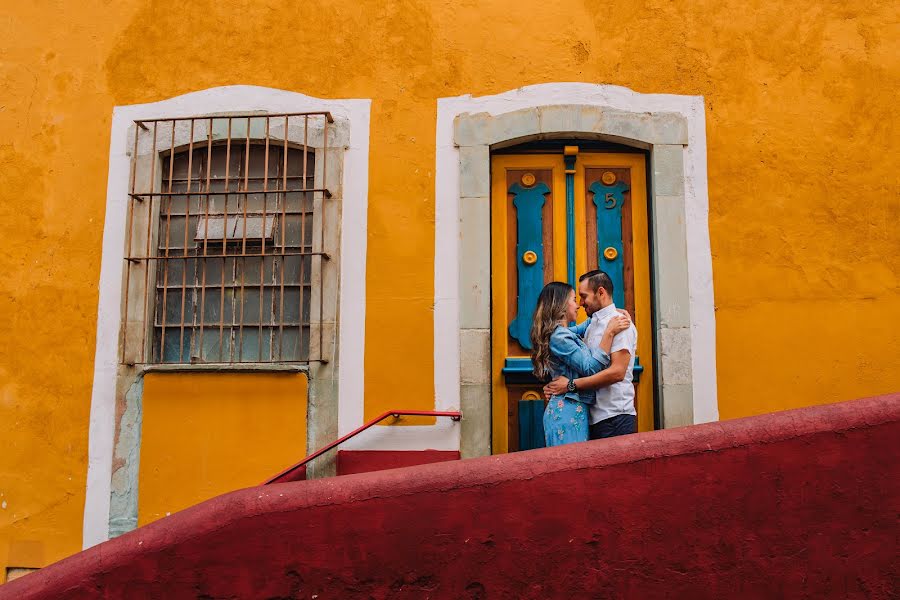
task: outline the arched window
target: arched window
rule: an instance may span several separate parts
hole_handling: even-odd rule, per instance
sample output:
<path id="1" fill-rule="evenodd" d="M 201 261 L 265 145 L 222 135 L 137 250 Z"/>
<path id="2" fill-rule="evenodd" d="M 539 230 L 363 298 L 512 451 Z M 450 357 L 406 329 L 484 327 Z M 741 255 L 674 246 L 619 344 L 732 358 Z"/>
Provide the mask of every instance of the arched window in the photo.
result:
<path id="1" fill-rule="evenodd" d="M 324 310 L 324 290 L 332 290 L 328 303 L 336 301 L 336 269 L 325 266 L 336 249 L 336 235 L 324 233 L 339 214 L 332 193 L 340 167 L 328 166 L 330 112 L 271 115 L 218 116 L 136 121 L 127 219 L 124 312 L 121 355 L 123 364 L 294 363 L 325 362 L 333 344 L 325 341 L 323 318 L 333 319 L 331 305 Z"/>
<path id="2" fill-rule="evenodd" d="M 308 359 L 310 334 L 310 287 L 313 220 L 312 192 L 287 191 L 314 188 L 315 154 L 302 149 L 235 140 L 230 143 L 184 150 L 161 159 L 162 199 L 159 206 L 154 331 L 152 349 L 153 362 L 166 363 L 290 362 Z"/>

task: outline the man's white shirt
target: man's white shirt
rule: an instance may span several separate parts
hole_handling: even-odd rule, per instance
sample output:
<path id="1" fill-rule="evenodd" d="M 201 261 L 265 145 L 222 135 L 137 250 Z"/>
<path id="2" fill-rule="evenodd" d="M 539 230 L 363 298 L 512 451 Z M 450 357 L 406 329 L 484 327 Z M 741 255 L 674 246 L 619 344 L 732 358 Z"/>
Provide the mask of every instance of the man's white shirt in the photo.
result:
<path id="1" fill-rule="evenodd" d="M 590 420 L 591 424 L 622 414 L 636 415 L 634 400 L 633 372 L 637 343 L 637 331 L 632 323 L 628 329 L 616 335 L 613 340 L 610 355 L 621 350 L 626 350 L 631 353 L 624 380 L 596 390 L 596 404 L 590 407 Z M 618 314 L 614 303 L 594 313 L 591 317 L 591 321 L 586 330 L 584 338 L 589 348 L 598 348 L 609 321 Z"/>

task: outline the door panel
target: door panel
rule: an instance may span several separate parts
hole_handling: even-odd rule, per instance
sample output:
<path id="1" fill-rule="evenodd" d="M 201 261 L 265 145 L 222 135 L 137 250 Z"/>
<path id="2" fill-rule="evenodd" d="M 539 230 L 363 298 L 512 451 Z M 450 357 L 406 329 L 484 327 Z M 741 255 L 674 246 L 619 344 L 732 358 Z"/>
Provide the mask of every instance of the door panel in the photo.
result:
<path id="1" fill-rule="evenodd" d="M 584 198 L 586 240 L 577 243 L 585 248 L 587 261 L 585 270 L 600 268 L 609 274 L 614 283 L 614 301 L 617 307 L 624 308 L 631 314 L 638 332 L 638 343 L 634 376 L 636 390 L 635 403 L 639 432 L 654 429 L 653 320 L 651 306 L 651 286 L 649 262 L 648 228 L 645 157 L 641 154 L 585 153 L 578 156 L 576 182 L 584 185 L 584 194 L 576 197 Z M 610 259 L 604 252 L 609 248 L 615 249 L 615 253 L 609 251 Z M 590 238 L 590 230 L 600 237 Z"/>
<path id="2" fill-rule="evenodd" d="M 494 156 L 492 163 L 492 388 L 493 401 L 492 422 L 492 444 L 497 452 L 520 450 L 520 432 L 523 442 L 535 438 L 524 433 L 533 429 L 535 401 L 542 404 L 541 387 L 530 373 L 530 343 L 528 333 L 537 295 L 545 283 L 565 277 L 565 194 L 563 161 L 560 155 Z M 543 203 L 538 214 L 533 205 L 539 200 L 543 194 Z M 520 285 L 526 277 L 530 279 L 530 286 Z M 517 327 L 510 328 L 521 317 L 522 324 Z M 528 297 L 520 298 L 520 291 L 525 291 Z M 526 252 L 533 252 L 535 257 L 526 256 Z M 540 218 L 539 227 L 534 221 Z"/>
<path id="3" fill-rule="evenodd" d="M 509 352 L 526 355 L 531 349 L 529 337 L 533 310 L 537 297 L 545 283 L 553 280 L 554 274 L 553 258 L 554 254 L 553 210 L 556 199 L 553 193 L 553 169 L 506 169 L 506 187 L 508 196 L 506 204 L 507 232 L 507 256 L 508 264 L 517 266 L 507 269 L 507 289 L 513 292 L 508 295 L 507 306 L 510 340 Z M 523 185 L 522 180 L 529 182 L 529 186 Z"/>
<path id="4" fill-rule="evenodd" d="M 554 280 L 566 281 L 570 261 L 574 262 L 576 274 L 599 267 L 613 277 L 615 305 L 627 308 L 635 319 L 639 341 L 637 358 L 643 357 L 644 374 L 639 375 L 640 367 L 635 368 L 636 391 L 639 431 L 653 429 L 652 327 L 650 308 L 649 256 L 647 246 L 646 177 L 643 154 L 582 153 L 577 156 L 573 185 L 574 257 L 568 254 L 565 165 L 562 154 L 493 156 L 492 160 L 492 336 L 493 447 L 495 453 L 543 446 L 541 385 L 531 374 L 529 330 L 537 296 L 544 284 Z M 586 316 L 579 311 L 579 322 Z"/>
<path id="5" fill-rule="evenodd" d="M 600 268 L 609 274 L 614 285 L 614 301 L 617 306 L 633 312 L 634 306 L 632 258 L 631 253 L 632 237 L 631 233 L 630 168 L 599 168 L 591 167 L 584 169 L 586 224 L 587 271 Z"/>
<path id="6" fill-rule="evenodd" d="M 545 405 L 539 390 L 529 385 L 517 385 L 513 384 L 506 387 L 509 400 L 507 405 L 508 413 L 507 423 L 508 427 L 509 445 L 507 450 L 511 452 L 521 449 L 531 449 L 545 446 L 543 433 L 542 418 Z"/>

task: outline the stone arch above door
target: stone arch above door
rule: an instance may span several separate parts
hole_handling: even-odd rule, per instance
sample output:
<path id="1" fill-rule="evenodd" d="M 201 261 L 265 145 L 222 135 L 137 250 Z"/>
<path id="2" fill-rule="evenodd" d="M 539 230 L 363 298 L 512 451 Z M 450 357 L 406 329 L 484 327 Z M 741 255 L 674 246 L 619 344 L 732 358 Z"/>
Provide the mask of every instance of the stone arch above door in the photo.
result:
<path id="1" fill-rule="evenodd" d="M 710 252 L 707 219 L 705 121 L 701 97 L 638 94 L 624 88 L 586 84 L 544 84 L 485 98 L 464 97 L 441 99 L 438 108 L 437 222 L 436 227 L 435 380 L 438 405 L 450 405 L 454 395 L 464 415 L 459 449 L 464 457 L 490 454 L 490 312 L 490 150 L 537 139 L 560 138 L 606 140 L 649 150 L 651 237 L 660 422 L 666 428 L 718 419 L 715 391 L 715 339 Z M 447 280 L 458 283 L 454 291 Z"/>

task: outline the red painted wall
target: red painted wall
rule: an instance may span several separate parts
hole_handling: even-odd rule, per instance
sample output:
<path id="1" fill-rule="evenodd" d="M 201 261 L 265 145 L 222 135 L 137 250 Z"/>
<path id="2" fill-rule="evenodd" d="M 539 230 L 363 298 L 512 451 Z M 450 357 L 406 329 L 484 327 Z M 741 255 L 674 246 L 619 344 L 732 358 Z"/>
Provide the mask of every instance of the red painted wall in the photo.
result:
<path id="1" fill-rule="evenodd" d="M 435 450 L 415 451 L 372 451 L 352 450 L 350 451 L 339 451 L 337 458 L 337 469 L 339 475 L 346 475 L 376 471 L 448 461 L 458 460 L 461 454 L 457 451 L 439 451 Z"/>
<path id="2" fill-rule="evenodd" d="M 342 477 L 253 488 L 223 495 L 1 587 L 0 598 L 167 598 L 529 598 L 897 598 L 900 491 L 897 452 L 900 435 L 900 394 L 750 418 L 515 454 Z"/>

